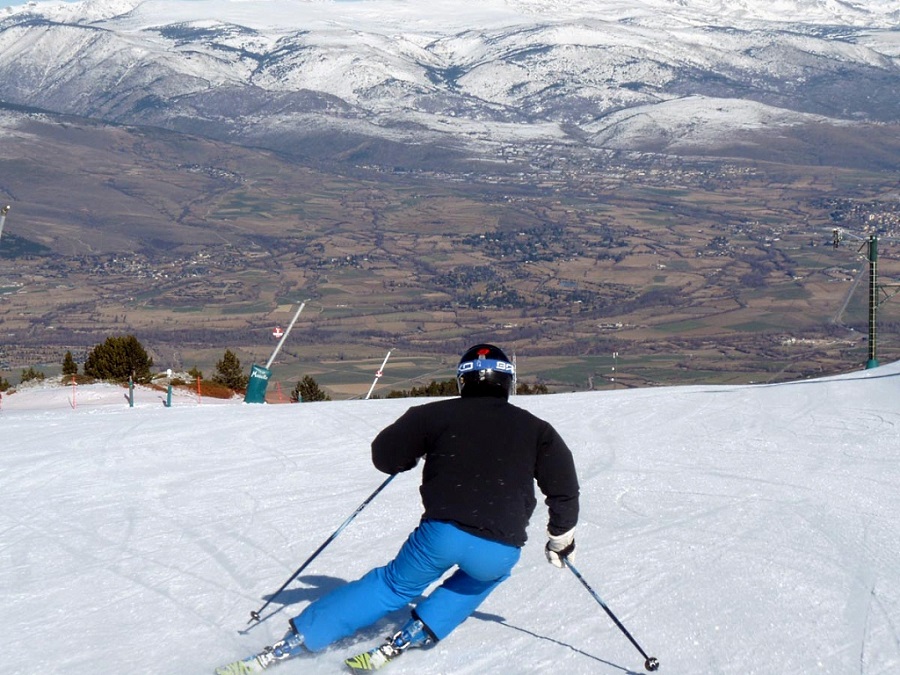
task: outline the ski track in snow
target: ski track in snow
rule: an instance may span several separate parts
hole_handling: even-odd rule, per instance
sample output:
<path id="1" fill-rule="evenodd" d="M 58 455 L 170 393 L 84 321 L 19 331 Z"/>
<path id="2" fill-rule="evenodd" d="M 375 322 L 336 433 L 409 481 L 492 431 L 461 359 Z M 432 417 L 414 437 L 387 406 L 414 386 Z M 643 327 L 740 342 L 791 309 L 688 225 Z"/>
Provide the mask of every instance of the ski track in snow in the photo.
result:
<path id="1" fill-rule="evenodd" d="M 159 393 L 136 389 L 136 407 L 128 408 L 121 388 L 80 386 L 74 408 L 71 390 L 43 386 L 4 396 L 0 419 L 0 628 L 4 634 L 5 673 L 203 673 L 282 637 L 289 619 L 316 597 L 390 559 L 419 518 L 418 469 L 394 479 L 263 613 L 263 622 L 248 625 L 248 619 L 385 478 L 370 465 L 368 445 L 378 430 L 422 399 L 354 401 L 260 406 L 177 397 L 171 410 L 161 406 Z M 573 449 L 582 483 L 583 504 L 575 564 L 647 652 L 660 658 L 660 672 L 676 675 L 806 673 L 884 675 L 900 670 L 900 456 L 900 364 L 840 376 L 778 385 L 676 387 L 515 398 L 515 403 L 551 421 Z M 512 575 L 456 633 L 429 650 L 411 652 L 389 667 L 397 675 L 567 672 L 593 675 L 643 672 L 643 659 L 571 574 L 547 565 L 542 550 L 547 509 L 540 502 L 529 529 L 530 541 Z M 406 618 L 403 610 L 311 659 L 284 663 L 274 673 L 335 673 L 346 657 L 378 642 Z"/>

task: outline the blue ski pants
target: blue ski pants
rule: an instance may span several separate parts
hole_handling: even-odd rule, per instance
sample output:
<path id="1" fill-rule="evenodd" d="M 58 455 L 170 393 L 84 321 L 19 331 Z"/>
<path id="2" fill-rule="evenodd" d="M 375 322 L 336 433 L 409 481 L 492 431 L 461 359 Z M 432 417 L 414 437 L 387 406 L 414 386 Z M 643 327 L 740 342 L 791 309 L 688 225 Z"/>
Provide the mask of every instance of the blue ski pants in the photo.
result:
<path id="1" fill-rule="evenodd" d="M 373 569 L 361 578 L 334 590 L 311 604 L 298 616 L 291 620 L 292 627 L 303 637 L 307 649 L 317 651 L 372 624 L 387 614 L 403 607 L 426 591 L 428 587 L 453 567 L 458 568 L 416 607 L 416 613 L 437 639 L 443 639 L 462 623 L 501 582 L 508 578 L 520 555 L 518 547 L 478 537 L 445 522 L 425 520 L 411 533 L 395 558 L 385 566 Z"/>

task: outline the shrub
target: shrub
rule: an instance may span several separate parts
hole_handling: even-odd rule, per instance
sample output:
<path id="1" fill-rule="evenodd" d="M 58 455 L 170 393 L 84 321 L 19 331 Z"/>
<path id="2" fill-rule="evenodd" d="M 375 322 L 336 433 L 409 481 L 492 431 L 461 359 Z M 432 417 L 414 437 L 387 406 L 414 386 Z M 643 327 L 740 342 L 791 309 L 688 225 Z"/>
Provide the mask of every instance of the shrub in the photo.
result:
<path id="1" fill-rule="evenodd" d="M 44 373 L 36 370 L 32 367 L 30 367 L 26 370 L 23 370 L 21 374 L 20 383 L 24 383 L 33 380 L 43 381 L 45 377 Z"/>
<path id="2" fill-rule="evenodd" d="M 546 384 L 541 383 L 537 383 L 533 385 L 530 385 L 524 382 L 517 382 L 516 393 L 518 395 L 531 395 L 548 394 L 549 390 Z"/>
<path id="3" fill-rule="evenodd" d="M 409 390 L 391 390 L 385 398 L 430 397 L 445 397 L 459 395 L 458 386 L 455 379 L 450 379 L 438 382 L 433 380 L 427 385 L 420 387 L 414 387 Z M 541 383 L 530 385 L 524 382 L 517 382 L 516 395 L 549 394 L 548 386 Z"/>
<path id="4" fill-rule="evenodd" d="M 235 393 L 232 389 L 224 385 L 208 380 L 201 380 L 199 391 L 196 381 L 192 382 L 186 382 L 179 378 L 173 378 L 171 383 L 174 388 L 194 395 L 198 394 L 203 397 L 221 399 L 229 399 L 234 397 Z"/>
<path id="5" fill-rule="evenodd" d="M 393 390 L 388 393 L 386 398 L 427 397 L 435 397 L 454 396 L 459 394 L 458 386 L 455 379 L 449 379 L 440 382 L 433 380 L 427 385 L 420 387 L 414 387 L 409 390 Z"/>
<path id="6" fill-rule="evenodd" d="M 200 392 L 201 396 L 212 398 L 227 399 L 234 397 L 234 389 L 223 384 L 210 381 L 201 381 Z M 196 385 L 185 387 L 191 391 L 196 391 Z"/>

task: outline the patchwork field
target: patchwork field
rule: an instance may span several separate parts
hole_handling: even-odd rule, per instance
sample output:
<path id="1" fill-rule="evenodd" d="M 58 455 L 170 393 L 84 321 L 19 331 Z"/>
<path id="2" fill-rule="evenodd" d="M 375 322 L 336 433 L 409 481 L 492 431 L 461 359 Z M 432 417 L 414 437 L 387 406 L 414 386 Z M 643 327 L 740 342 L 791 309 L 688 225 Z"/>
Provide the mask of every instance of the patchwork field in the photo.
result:
<path id="1" fill-rule="evenodd" d="M 364 396 L 387 350 L 395 352 L 378 392 L 450 377 L 455 356 L 474 340 L 494 340 L 517 354 L 522 378 L 564 390 L 701 382 L 766 382 L 852 369 L 866 363 L 869 295 L 865 242 L 871 232 L 879 235 L 878 357 L 886 361 L 900 359 L 900 299 L 890 300 L 900 277 L 900 208 L 894 171 L 742 160 L 677 160 L 648 156 L 604 159 L 588 169 L 530 172 L 498 163 L 464 174 L 413 173 L 330 166 L 302 166 L 280 156 L 174 134 L 72 122 L 66 130 L 34 121 L 30 139 L 15 139 L 0 164 L 1 190 L 15 196 L 0 249 L 0 373 L 15 384 L 19 370 L 34 366 L 53 374 L 68 349 L 81 361 L 88 350 L 111 334 L 135 333 L 161 367 L 210 371 L 228 347 L 246 364 L 265 362 L 275 345 L 271 330 L 287 325 L 300 301 L 309 301 L 274 368 L 284 388 L 310 373 L 336 397 Z M 832 247 L 834 227 L 844 235 L 839 247 Z"/>

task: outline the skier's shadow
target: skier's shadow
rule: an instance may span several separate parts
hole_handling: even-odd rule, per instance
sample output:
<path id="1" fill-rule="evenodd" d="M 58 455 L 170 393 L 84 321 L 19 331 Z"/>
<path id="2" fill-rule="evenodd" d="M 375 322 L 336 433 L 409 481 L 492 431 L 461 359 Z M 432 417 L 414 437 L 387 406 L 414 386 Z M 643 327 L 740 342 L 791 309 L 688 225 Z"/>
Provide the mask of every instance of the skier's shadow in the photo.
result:
<path id="1" fill-rule="evenodd" d="M 261 598 L 267 602 L 271 601 L 283 607 L 301 602 L 312 602 L 337 588 L 348 584 L 347 580 L 341 578 L 324 575 L 307 575 L 294 580 L 304 586 L 286 589 L 276 596 L 272 593 Z"/>
<path id="2" fill-rule="evenodd" d="M 553 638 L 538 634 L 530 630 L 508 623 L 504 617 L 479 611 L 475 611 L 470 618 L 497 623 L 505 627 L 525 634 L 538 639 L 547 641 L 560 646 L 564 647 L 581 655 L 599 662 L 607 666 L 620 670 L 627 675 L 642 675 L 637 671 L 633 671 L 627 668 L 600 658 L 584 651 L 569 644 Z"/>

